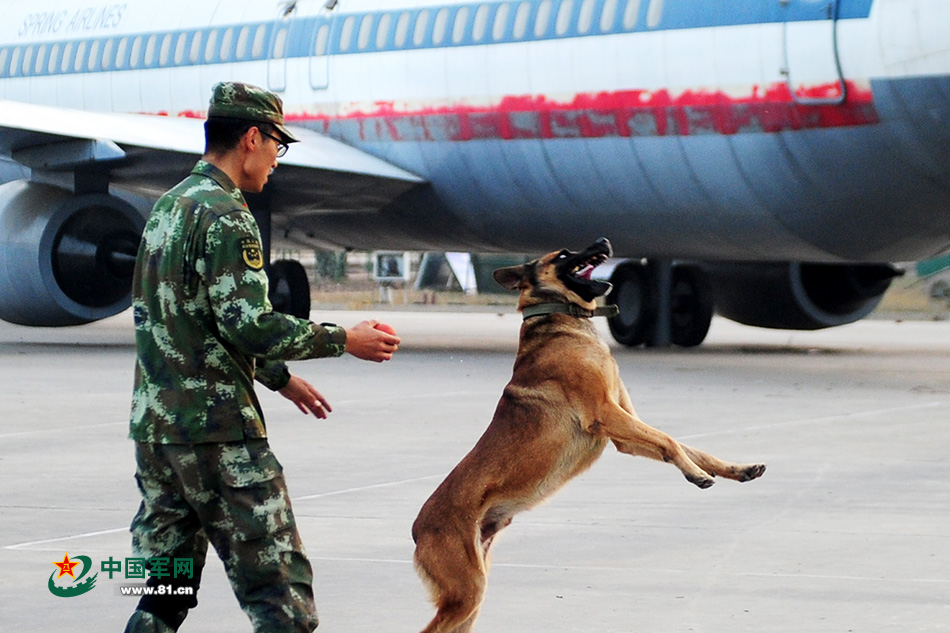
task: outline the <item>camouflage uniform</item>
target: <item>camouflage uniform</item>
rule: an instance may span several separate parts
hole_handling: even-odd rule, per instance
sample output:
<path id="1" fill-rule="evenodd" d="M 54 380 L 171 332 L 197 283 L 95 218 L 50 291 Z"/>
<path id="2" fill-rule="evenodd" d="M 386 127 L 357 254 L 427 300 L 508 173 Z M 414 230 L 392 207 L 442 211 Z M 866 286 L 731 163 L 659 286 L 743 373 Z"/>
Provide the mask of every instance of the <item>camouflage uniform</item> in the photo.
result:
<path id="1" fill-rule="evenodd" d="M 252 386 L 255 379 L 274 391 L 285 386 L 291 377 L 283 360 L 338 356 L 345 351 L 345 330 L 329 324 L 319 325 L 271 310 L 259 231 L 240 191 L 222 169 L 200 160 L 190 175 L 156 202 L 139 249 L 133 285 L 133 303 L 137 350 L 130 436 L 136 442 L 137 480 L 143 501 L 132 523 L 133 549 L 141 558 L 193 558 L 194 578 L 149 578 L 149 585 L 170 583 L 198 587 L 209 540 L 223 560 L 233 589 L 257 632 L 312 631 L 317 624 L 312 591 L 312 572 L 298 535 L 280 464 L 268 448 L 262 409 Z M 249 86 L 228 83 L 215 86 L 210 114 L 267 121 L 283 132 L 279 98 Z M 156 596 L 143 598 L 126 631 L 175 631 L 197 600 L 192 596 Z"/>

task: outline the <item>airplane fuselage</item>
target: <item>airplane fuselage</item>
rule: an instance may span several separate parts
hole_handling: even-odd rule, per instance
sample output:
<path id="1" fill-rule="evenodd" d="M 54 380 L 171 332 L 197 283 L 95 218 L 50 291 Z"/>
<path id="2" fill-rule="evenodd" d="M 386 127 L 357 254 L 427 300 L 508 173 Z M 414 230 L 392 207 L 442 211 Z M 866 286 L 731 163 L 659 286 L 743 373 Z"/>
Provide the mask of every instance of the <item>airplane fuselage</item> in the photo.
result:
<path id="1" fill-rule="evenodd" d="M 345 248 L 541 252 L 609 237 L 618 256 L 635 258 L 610 274 L 621 315 L 610 322 L 615 338 L 627 344 L 699 344 L 714 308 L 727 317 L 753 325 L 807 329 L 851 323 L 872 311 L 896 271 L 888 263 L 927 258 L 950 248 L 950 7 L 945 0 L 365 0 L 316 1 L 187 0 L 86 3 L 73 0 L 0 3 L 0 181 L 0 217 L 0 289 L 15 298 L 0 298 L 0 317 L 35 324 L 80 323 L 123 308 L 122 300 L 101 300 L 81 280 L 112 275 L 110 298 L 123 290 L 122 256 L 99 251 L 129 242 L 137 221 L 115 197 L 88 198 L 121 190 L 153 196 L 177 182 L 193 163 L 211 85 L 230 78 L 266 87 L 282 96 L 287 119 L 310 136 L 284 159 L 258 209 L 276 240 Z M 98 230 L 85 237 L 61 222 L 79 206 Z M 41 318 L 32 315 L 36 293 L 46 296 Z M 118 239 L 100 226 L 112 222 L 124 223 Z M 62 123 L 29 121 L 63 116 Z"/>
<path id="2" fill-rule="evenodd" d="M 274 222 L 292 239 L 316 233 L 320 241 L 360 247 L 429 247 L 537 251 L 609 233 L 619 254 L 741 260 L 892 261 L 929 256 L 950 246 L 950 51 L 943 27 L 950 25 L 950 8 L 938 0 L 579 0 L 508 2 L 342 2 L 329 12 L 323 2 L 271 3 L 199 1 L 162 3 L 130 2 L 86 6 L 68 2 L 8 3 L 0 50 L 0 98 L 101 111 L 204 116 L 210 84 L 230 77 L 266 86 L 282 94 L 289 119 L 358 147 L 425 178 L 433 187 L 368 218 L 369 209 L 305 210 Z"/>

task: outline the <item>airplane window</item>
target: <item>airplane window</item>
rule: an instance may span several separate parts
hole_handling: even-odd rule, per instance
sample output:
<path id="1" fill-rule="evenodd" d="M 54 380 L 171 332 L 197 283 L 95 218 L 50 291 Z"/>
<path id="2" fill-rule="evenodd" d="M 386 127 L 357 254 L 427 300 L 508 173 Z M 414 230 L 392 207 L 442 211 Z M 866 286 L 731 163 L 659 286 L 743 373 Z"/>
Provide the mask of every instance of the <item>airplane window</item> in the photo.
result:
<path id="1" fill-rule="evenodd" d="M 510 7 L 508 3 L 504 3 L 499 5 L 496 11 L 493 27 L 492 37 L 495 41 L 502 39 L 504 36 L 510 11 Z"/>
<path id="2" fill-rule="evenodd" d="M 114 39 L 110 39 L 106 41 L 102 51 L 101 66 L 103 70 L 108 70 L 112 65 L 113 60 L 112 57 L 114 45 Z"/>
<path id="3" fill-rule="evenodd" d="M 369 43 L 372 32 L 374 20 L 374 16 L 371 14 L 367 14 L 362 19 L 359 31 L 358 42 L 358 46 L 360 50 L 365 50 Z"/>
<path id="4" fill-rule="evenodd" d="M 146 43 L 144 58 L 144 63 L 146 67 L 152 66 L 154 62 L 157 43 L 157 35 L 151 35 Z"/>
<path id="5" fill-rule="evenodd" d="M 522 39 L 525 35 L 531 7 L 531 2 L 522 2 L 518 7 L 516 13 L 513 31 L 513 35 L 515 39 Z"/>
<path id="6" fill-rule="evenodd" d="M 177 41 L 175 49 L 174 61 L 175 65 L 181 65 L 185 57 L 185 52 L 187 45 L 187 35 L 183 33 L 177 36 Z"/>
<path id="7" fill-rule="evenodd" d="M 18 72 L 21 56 L 21 51 L 20 47 L 15 47 L 11 56 L 11 61 L 9 69 L 9 76 L 15 76 Z"/>
<path id="8" fill-rule="evenodd" d="M 193 36 L 189 54 L 189 61 L 193 64 L 198 63 L 201 52 L 202 36 L 201 32 L 196 32 Z"/>
<path id="9" fill-rule="evenodd" d="M 588 33 L 591 27 L 594 9 L 594 0 L 583 0 L 579 14 L 578 25 L 578 31 L 583 34 Z"/>
<path id="10" fill-rule="evenodd" d="M 128 37 L 121 37 L 116 50 L 115 66 L 120 69 L 126 67 L 126 55 L 128 48 Z"/>
<path id="11" fill-rule="evenodd" d="M 87 43 L 83 41 L 78 44 L 74 58 L 73 69 L 75 73 L 81 71 L 83 62 L 85 58 L 86 50 Z"/>
<path id="12" fill-rule="evenodd" d="M 478 7 L 476 11 L 473 26 L 473 39 L 476 41 L 480 41 L 484 38 L 487 26 L 487 22 L 490 6 L 483 4 Z"/>
<path id="13" fill-rule="evenodd" d="M 33 46 L 27 46 L 24 52 L 23 57 L 22 66 L 21 70 L 23 75 L 28 76 L 30 75 L 30 70 L 32 66 L 34 49 L 33 50 Z"/>
<path id="14" fill-rule="evenodd" d="M 90 48 L 89 55 L 87 59 L 87 69 L 90 71 L 96 70 L 99 64 L 100 46 L 100 41 L 94 40 Z"/>
<path id="15" fill-rule="evenodd" d="M 603 32 L 607 32 L 613 29 L 616 15 L 617 0 L 606 0 L 602 9 L 600 24 L 600 30 Z"/>
<path id="16" fill-rule="evenodd" d="M 60 70 L 61 73 L 66 73 L 68 70 L 72 53 L 73 46 L 71 42 L 68 42 L 64 48 L 63 56 L 61 61 Z"/>
<path id="17" fill-rule="evenodd" d="M 422 10 L 417 16 L 413 36 L 413 43 L 417 46 L 421 45 L 425 40 L 426 31 L 428 24 L 429 10 Z"/>
<path id="18" fill-rule="evenodd" d="M 351 15 L 345 19 L 342 26 L 340 35 L 339 46 L 339 51 L 346 51 L 349 49 L 355 22 L 355 16 Z"/>
<path id="19" fill-rule="evenodd" d="M 286 56 L 287 31 L 287 27 L 280 27 L 276 33 L 272 54 L 273 58 L 282 58 Z"/>
<path id="20" fill-rule="evenodd" d="M 159 65 L 164 66 L 168 65 L 170 58 L 173 39 L 172 34 L 166 34 L 163 38 L 159 53 Z"/>
<path id="21" fill-rule="evenodd" d="M 433 28 L 433 44 L 437 45 L 442 43 L 446 35 L 449 9 L 445 8 L 441 8 L 436 15 Z"/>
<path id="22" fill-rule="evenodd" d="M 322 56 L 326 55 L 329 36 L 329 24 L 322 24 L 318 30 L 314 50 L 315 56 Z"/>
<path id="23" fill-rule="evenodd" d="M 556 31 L 557 35 L 562 36 L 567 32 L 570 26 L 571 15 L 573 7 L 573 3 L 572 0 L 562 0 L 559 7 L 556 20 Z"/>
<path id="24" fill-rule="evenodd" d="M 56 72 L 59 50 L 59 44 L 53 44 L 51 48 L 48 60 L 47 71 L 48 74 L 52 74 Z M 2 73 L 2 68 L 5 60 L 3 58 L 5 51 L 0 52 L 0 73 Z"/>
<path id="25" fill-rule="evenodd" d="M 235 59 L 242 59 L 246 56 L 249 33 L 249 27 L 245 26 L 239 31 L 235 54 Z"/>
<path id="26" fill-rule="evenodd" d="M 35 63 L 33 75 L 39 75 L 43 73 L 43 69 L 46 61 L 47 45 L 42 43 L 37 50 Z"/>
<path id="27" fill-rule="evenodd" d="M 211 62 L 214 58 L 215 51 L 217 47 L 217 40 L 218 30 L 211 30 L 208 35 L 205 47 L 204 58 L 204 62 Z"/>
<path id="28" fill-rule="evenodd" d="M 7 48 L 0 48 L 0 76 L 4 75 L 5 67 L 6 61 L 7 63 L 7 58 L 9 53 Z"/>
<path id="29" fill-rule="evenodd" d="M 133 39 L 132 44 L 130 55 L 130 67 L 134 68 L 138 68 L 141 51 L 141 46 L 142 40 L 141 36 L 138 36 Z"/>
<path id="30" fill-rule="evenodd" d="M 547 30 L 551 12 L 551 0 L 542 0 L 539 6 L 535 21 L 534 32 L 535 37 L 540 38 L 544 36 Z"/>
<path id="31" fill-rule="evenodd" d="M 460 7 L 456 14 L 453 28 L 452 41 L 457 44 L 464 38 L 469 16 L 469 9 L 466 7 Z"/>
<path id="32" fill-rule="evenodd" d="M 229 28 L 223 33 L 220 54 L 220 59 L 225 62 L 231 58 L 231 47 L 233 40 L 233 36 L 234 32 L 233 28 Z"/>
<path id="33" fill-rule="evenodd" d="M 404 47 L 407 38 L 410 16 L 409 12 L 403 12 L 400 16 L 397 21 L 395 37 L 395 43 L 397 47 Z"/>
<path id="34" fill-rule="evenodd" d="M 387 13 L 382 16 L 377 24 L 376 45 L 377 50 L 385 48 L 387 42 L 391 21 L 391 14 Z"/>
<path id="35" fill-rule="evenodd" d="M 664 0 L 651 0 L 647 14 L 647 25 L 651 28 L 658 26 L 661 22 L 664 4 Z"/>
<path id="36" fill-rule="evenodd" d="M 640 0 L 628 0 L 623 16 L 623 28 L 626 30 L 631 30 L 636 26 L 639 16 Z"/>
<path id="37" fill-rule="evenodd" d="M 264 43 L 267 30 L 265 25 L 260 25 L 256 30 L 252 50 L 252 55 L 255 59 L 261 57 L 264 51 Z"/>

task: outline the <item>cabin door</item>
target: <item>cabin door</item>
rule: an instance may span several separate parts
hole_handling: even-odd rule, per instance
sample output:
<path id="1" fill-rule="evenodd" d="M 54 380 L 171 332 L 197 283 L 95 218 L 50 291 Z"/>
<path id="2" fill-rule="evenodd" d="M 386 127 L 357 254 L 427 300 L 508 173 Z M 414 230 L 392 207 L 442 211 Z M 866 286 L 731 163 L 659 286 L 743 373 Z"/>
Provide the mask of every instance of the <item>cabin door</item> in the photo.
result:
<path id="1" fill-rule="evenodd" d="M 846 85 L 840 66 L 837 45 L 837 32 L 839 0 L 777 0 L 781 5 L 784 16 L 783 32 L 784 66 L 783 71 L 790 92 L 795 101 L 804 104 L 841 104 L 846 98 Z"/>

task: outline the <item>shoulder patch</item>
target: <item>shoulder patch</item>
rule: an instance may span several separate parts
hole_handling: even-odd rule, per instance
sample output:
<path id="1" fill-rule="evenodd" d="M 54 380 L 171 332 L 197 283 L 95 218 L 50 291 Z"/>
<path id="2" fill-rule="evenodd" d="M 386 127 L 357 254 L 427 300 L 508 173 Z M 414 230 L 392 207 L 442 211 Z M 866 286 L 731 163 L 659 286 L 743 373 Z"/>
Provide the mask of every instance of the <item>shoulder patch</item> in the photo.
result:
<path id="1" fill-rule="evenodd" d="M 246 265 L 253 270 L 259 270 L 263 268 L 264 264 L 263 256 L 259 242 L 255 239 L 251 238 L 241 238 L 241 246 L 242 256 Z"/>

